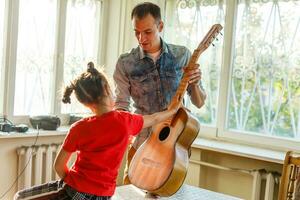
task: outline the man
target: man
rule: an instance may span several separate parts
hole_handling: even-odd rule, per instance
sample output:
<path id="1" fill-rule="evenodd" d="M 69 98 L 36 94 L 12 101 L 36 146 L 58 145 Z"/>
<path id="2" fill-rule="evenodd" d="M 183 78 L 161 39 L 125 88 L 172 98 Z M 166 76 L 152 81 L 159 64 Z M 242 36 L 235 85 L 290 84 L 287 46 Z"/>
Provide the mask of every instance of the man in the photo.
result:
<path id="1" fill-rule="evenodd" d="M 132 98 L 136 113 L 145 114 L 149 114 L 166 109 L 177 89 L 184 71 L 190 78 L 188 90 L 192 103 L 199 108 L 204 104 L 206 95 L 201 85 L 201 72 L 197 65 L 193 66 L 191 70 L 185 70 L 184 66 L 186 66 L 191 55 L 190 51 L 185 47 L 165 43 L 160 36 L 164 25 L 161 19 L 160 7 L 150 2 L 146 2 L 137 5 L 132 11 L 131 16 L 132 22 L 137 40 L 139 44 L 138 48 L 132 49 L 130 53 L 125 53 L 119 57 L 114 74 L 114 79 L 116 83 L 116 109 L 125 110 L 129 110 L 130 104 L 130 98 Z M 128 153 L 127 164 L 124 174 L 124 184 L 130 184 L 129 180 L 127 176 L 127 170 L 130 162 L 136 150 L 147 138 L 151 132 L 150 128 L 144 130 L 138 135 Z"/>

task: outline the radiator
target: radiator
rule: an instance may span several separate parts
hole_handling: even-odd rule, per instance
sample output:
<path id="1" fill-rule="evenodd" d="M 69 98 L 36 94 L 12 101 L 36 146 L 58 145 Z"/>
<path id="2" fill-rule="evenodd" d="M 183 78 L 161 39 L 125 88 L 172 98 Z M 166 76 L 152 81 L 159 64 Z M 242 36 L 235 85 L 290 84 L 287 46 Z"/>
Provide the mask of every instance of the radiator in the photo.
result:
<path id="1" fill-rule="evenodd" d="M 272 172 L 268 172 L 259 170 L 258 171 L 254 171 L 251 173 L 253 176 L 252 196 L 252 200 L 257 200 L 261 199 L 266 200 L 271 200 L 275 199 L 274 196 L 274 191 L 275 187 L 279 187 L 279 183 L 280 175 L 276 173 Z M 264 187 L 261 186 L 264 185 Z M 264 188 L 264 190 L 261 189 Z"/>
<path id="2" fill-rule="evenodd" d="M 22 146 L 17 149 L 18 165 L 18 172 L 19 176 L 17 184 L 19 190 L 30 187 L 34 185 L 40 184 L 51 181 L 51 180 L 55 180 L 59 179 L 53 168 L 54 160 L 60 148 L 61 144 L 42 144 L 44 145 L 26 146 Z"/>

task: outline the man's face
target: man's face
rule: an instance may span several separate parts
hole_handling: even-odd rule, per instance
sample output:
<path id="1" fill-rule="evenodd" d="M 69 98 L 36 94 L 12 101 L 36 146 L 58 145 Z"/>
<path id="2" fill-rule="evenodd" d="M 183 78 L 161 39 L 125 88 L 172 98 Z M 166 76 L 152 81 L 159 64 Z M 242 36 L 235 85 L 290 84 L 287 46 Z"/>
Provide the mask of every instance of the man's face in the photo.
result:
<path id="1" fill-rule="evenodd" d="M 141 48 L 148 53 L 152 53 L 157 52 L 160 48 L 160 32 L 162 31 L 163 27 L 163 23 L 161 20 L 158 24 L 155 20 L 152 15 L 148 14 L 148 15 L 141 19 L 133 18 L 132 22 L 134 27 L 135 35 Z"/>

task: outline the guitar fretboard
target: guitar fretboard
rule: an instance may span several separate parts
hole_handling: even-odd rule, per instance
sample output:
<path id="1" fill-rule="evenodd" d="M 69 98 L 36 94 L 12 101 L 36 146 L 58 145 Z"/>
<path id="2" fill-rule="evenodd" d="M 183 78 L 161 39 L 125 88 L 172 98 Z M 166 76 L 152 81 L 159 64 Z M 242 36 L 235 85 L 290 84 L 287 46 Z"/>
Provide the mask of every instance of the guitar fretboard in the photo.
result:
<path id="1" fill-rule="evenodd" d="M 220 31 L 223 27 L 219 24 L 216 24 L 212 26 L 210 30 L 202 40 L 198 46 L 194 51 L 186 67 L 187 69 L 185 70 L 189 70 L 194 67 L 198 60 L 201 54 L 209 47 L 212 42 L 216 37 L 216 36 Z M 170 105 L 176 103 L 174 104 L 179 104 L 181 103 L 185 93 L 189 84 L 189 80 L 186 74 L 187 73 L 184 73 L 178 88 L 170 104 Z"/>

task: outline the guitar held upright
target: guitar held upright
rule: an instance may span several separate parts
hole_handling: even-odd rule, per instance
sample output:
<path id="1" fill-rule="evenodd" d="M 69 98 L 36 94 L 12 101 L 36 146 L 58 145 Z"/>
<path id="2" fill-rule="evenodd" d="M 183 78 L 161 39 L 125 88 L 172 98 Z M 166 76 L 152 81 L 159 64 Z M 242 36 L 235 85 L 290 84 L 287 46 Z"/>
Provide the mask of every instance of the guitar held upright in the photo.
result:
<path id="1" fill-rule="evenodd" d="M 139 188 L 160 196 L 169 196 L 175 193 L 182 185 L 186 176 L 189 160 L 188 152 L 192 143 L 197 136 L 200 129 L 200 125 L 197 119 L 186 109 L 182 105 L 177 113 L 171 118 L 153 127 L 153 131 L 150 136 L 140 147 L 135 154 L 130 164 L 128 175 L 131 183 Z M 199 57 L 210 45 L 222 28 L 221 24 L 215 24 L 212 27 L 194 51 L 188 63 L 187 68 L 192 68 L 199 58 Z M 169 105 L 181 104 L 183 97 L 188 86 L 188 79 L 184 73 L 178 88 Z"/>

